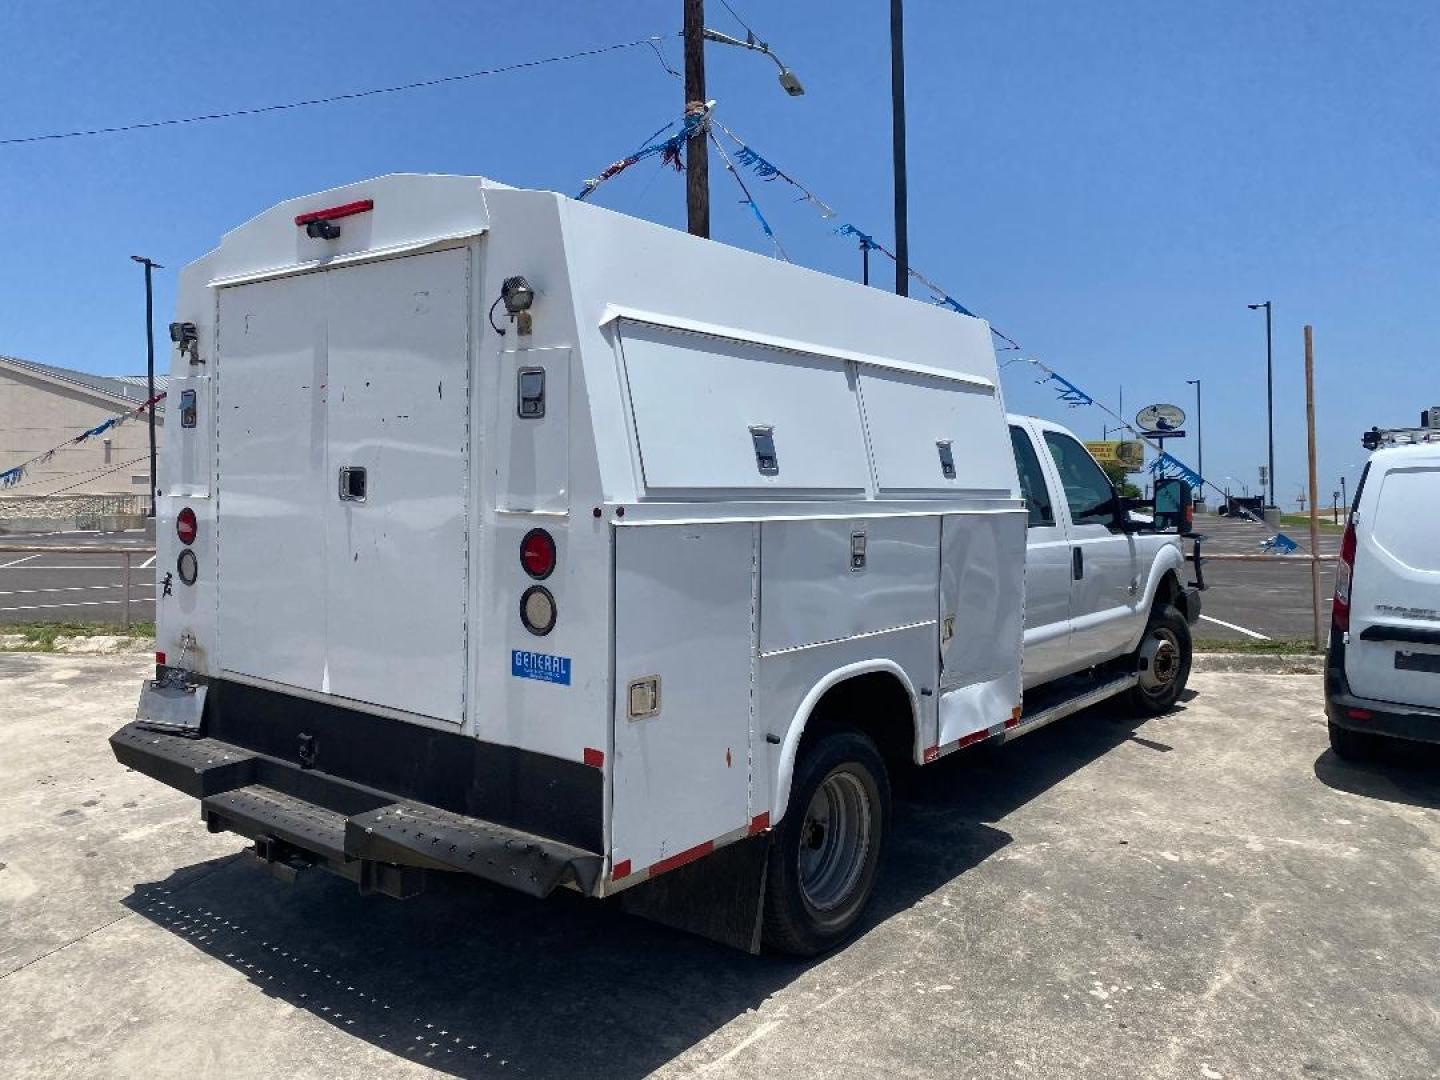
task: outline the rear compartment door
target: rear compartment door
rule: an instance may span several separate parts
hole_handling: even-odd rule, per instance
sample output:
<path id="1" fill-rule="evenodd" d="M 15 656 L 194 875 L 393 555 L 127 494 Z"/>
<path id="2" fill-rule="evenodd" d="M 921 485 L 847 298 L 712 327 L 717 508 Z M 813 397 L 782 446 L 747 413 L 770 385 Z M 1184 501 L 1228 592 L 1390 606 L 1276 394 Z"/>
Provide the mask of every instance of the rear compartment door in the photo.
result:
<path id="1" fill-rule="evenodd" d="M 329 497 L 324 396 L 326 280 L 322 274 L 221 289 L 218 297 L 217 432 L 219 461 L 218 514 L 218 627 L 221 667 L 231 672 L 269 679 L 311 691 L 321 691 L 325 679 L 326 569 L 323 514 Z"/>
<path id="2" fill-rule="evenodd" d="M 1362 517 L 1357 520 L 1357 550 L 1352 584 L 1350 642 L 1346 650 L 1346 674 L 1353 692 L 1363 698 L 1440 709 L 1440 643 L 1431 643 L 1440 632 L 1440 509 L 1440 460 L 1395 464 L 1377 477 L 1373 468 L 1365 483 L 1375 493 L 1372 500 L 1362 499 Z"/>
<path id="3" fill-rule="evenodd" d="M 330 490 L 326 494 L 328 691 L 342 696 L 456 722 L 462 720 L 465 647 L 468 374 L 467 251 L 455 250 L 392 260 L 329 272 L 327 405 Z M 341 497 L 341 469 L 363 470 L 364 498 Z"/>
<path id="4" fill-rule="evenodd" d="M 468 251 L 457 249 L 225 288 L 219 296 L 219 606 L 220 667 L 231 672 L 453 722 L 463 720 L 465 680 L 469 405 Z"/>

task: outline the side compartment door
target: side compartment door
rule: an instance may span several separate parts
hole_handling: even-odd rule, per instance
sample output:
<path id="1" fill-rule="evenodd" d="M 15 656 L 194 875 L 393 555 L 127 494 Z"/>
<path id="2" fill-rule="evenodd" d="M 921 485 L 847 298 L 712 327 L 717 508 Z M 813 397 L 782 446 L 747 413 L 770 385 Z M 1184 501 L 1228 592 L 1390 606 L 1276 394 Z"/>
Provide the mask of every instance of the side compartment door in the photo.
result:
<path id="1" fill-rule="evenodd" d="M 755 656 L 758 525 L 748 523 L 630 526 L 615 528 L 615 658 L 611 852 L 614 867 L 634 873 L 694 853 L 697 847 L 749 824 L 751 695 Z"/>
<path id="2" fill-rule="evenodd" d="M 463 718 L 466 640 L 468 461 L 468 252 L 451 250 L 329 271 L 328 374 L 329 467 L 322 505 L 326 506 L 328 693 L 458 723 Z"/>
<path id="3" fill-rule="evenodd" d="M 1016 512 L 945 515 L 941 524 L 939 728 L 936 744 L 942 747 L 1012 719 L 1012 710 L 1020 704 L 1025 537 L 1025 519 Z"/>
<path id="4" fill-rule="evenodd" d="M 1063 672 L 1070 659 L 1072 555 L 1062 519 L 1057 516 L 1062 497 L 1052 487 L 1029 428 L 1013 423 L 1009 432 L 1018 470 L 1021 493 L 1027 508 L 1024 614 L 1024 686 L 1037 686 Z"/>
<path id="5" fill-rule="evenodd" d="M 1084 659 L 1084 666 L 1121 654 L 1138 631 L 1140 589 L 1135 538 L 1122 530 L 1116 521 L 1113 507 L 1114 489 L 1107 475 L 1074 437 L 1061 430 L 1045 427 L 1042 433 L 1052 465 L 1064 491 L 1071 559 L 1072 594 L 1071 617 L 1073 654 Z"/>

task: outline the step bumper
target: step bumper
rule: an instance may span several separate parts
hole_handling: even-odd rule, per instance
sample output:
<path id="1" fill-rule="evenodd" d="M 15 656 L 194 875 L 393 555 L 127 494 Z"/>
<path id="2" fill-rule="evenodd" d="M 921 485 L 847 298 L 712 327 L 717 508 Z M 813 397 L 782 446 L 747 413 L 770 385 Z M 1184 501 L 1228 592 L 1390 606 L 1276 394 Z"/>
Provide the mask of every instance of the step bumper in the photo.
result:
<path id="1" fill-rule="evenodd" d="M 603 856 L 564 842 L 402 798 L 219 740 L 163 733 L 132 723 L 118 730 L 109 740 L 117 761 L 201 801 L 202 815 L 212 831 L 231 831 L 255 840 L 261 853 L 294 850 L 336 872 L 361 882 L 385 880 L 387 867 L 465 873 L 539 898 L 566 884 L 593 896 L 600 882 Z"/>

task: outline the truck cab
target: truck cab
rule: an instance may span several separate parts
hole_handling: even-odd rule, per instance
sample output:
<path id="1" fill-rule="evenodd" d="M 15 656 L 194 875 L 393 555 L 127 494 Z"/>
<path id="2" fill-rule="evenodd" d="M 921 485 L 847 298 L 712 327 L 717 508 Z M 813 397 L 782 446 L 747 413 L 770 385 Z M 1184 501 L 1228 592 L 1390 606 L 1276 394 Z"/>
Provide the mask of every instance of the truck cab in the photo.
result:
<path id="1" fill-rule="evenodd" d="M 1138 669 L 1132 695 L 1148 712 L 1164 711 L 1180 695 L 1190 664 L 1190 628 L 1201 614 L 1199 590 L 1185 585 L 1185 560 L 1178 535 L 1151 530 L 1132 519 L 1105 472 L 1071 431 L 1049 420 L 1012 414 L 1007 417 L 1021 491 L 1028 512 L 1023 680 L 1027 694 L 1070 676 L 1106 667 L 1133 655 Z"/>

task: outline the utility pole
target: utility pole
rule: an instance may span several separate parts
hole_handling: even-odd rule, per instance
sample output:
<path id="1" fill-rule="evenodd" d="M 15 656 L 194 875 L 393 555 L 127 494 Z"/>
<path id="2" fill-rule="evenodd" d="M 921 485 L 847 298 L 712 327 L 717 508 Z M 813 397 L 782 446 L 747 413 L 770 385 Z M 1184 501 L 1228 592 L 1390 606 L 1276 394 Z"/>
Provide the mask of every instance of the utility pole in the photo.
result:
<path id="1" fill-rule="evenodd" d="M 131 256 L 132 260 L 144 266 L 144 273 L 146 302 L 145 307 L 145 323 L 147 343 L 147 399 L 150 403 L 147 408 L 149 439 L 149 517 L 153 520 L 156 515 L 157 466 L 156 461 L 155 393 L 155 358 L 153 316 L 153 290 L 152 273 L 155 268 L 164 268 L 147 257 Z"/>
<path id="2" fill-rule="evenodd" d="M 903 0 L 891 0 L 892 120 L 893 146 L 895 241 L 895 291 L 897 295 L 908 296 L 909 263 L 908 258 L 908 214 L 904 85 L 903 16 Z"/>
<path id="3" fill-rule="evenodd" d="M 1307 324 L 1304 328 L 1304 345 L 1306 392 L 1306 413 L 1308 448 L 1308 481 L 1310 510 L 1309 521 L 1313 620 L 1313 643 L 1315 651 L 1319 653 L 1321 646 L 1321 603 L 1319 559 L 1318 497 L 1316 463 L 1313 336 L 1311 326 Z M 1273 486 L 1273 468 L 1271 480 Z"/>
<path id="4" fill-rule="evenodd" d="M 1198 471 L 1203 480 L 1204 475 L 1203 454 L 1203 443 L 1201 379 L 1186 380 L 1188 384 L 1194 385 L 1196 394 L 1196 425 L 1197 447 L 1197 461 Z M 1203 487 L 1201 496 L 1203 500 Z"/>
<path id="5" fill-rule="evenodd" d="M 704 56 L 704 21 L 703 0 L 684 0 L 684 76 L 685 116 L 705 108 L 706 96 Z M 686 189 L 688 230 L 690 234 L 705 238 L 710 236 L 707 133 L 703 128 L 697 128 L 687 141 L 686 154 Z"/>

